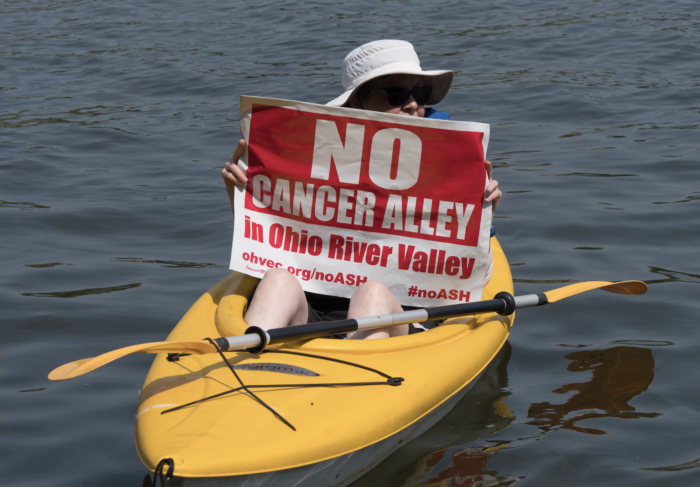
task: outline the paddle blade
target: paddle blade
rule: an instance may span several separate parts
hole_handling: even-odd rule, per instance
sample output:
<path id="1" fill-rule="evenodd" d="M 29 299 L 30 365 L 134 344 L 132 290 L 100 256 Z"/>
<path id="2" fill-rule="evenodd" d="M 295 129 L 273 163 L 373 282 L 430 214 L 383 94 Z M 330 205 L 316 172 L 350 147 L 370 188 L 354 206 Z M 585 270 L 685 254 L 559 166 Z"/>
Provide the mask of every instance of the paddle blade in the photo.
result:
<path id="1" fill-rule="evenodd" d="M 620 294 L 632 294 L 637 295 L 646 293 L 647 289 L 647 285 L 641 281 L 623 281 L 614 283 L 602 281 L 592 281 L 574 284 L 553 290 L 544 293 L 547 297 L 549 303 L 553 303 L 562 299 L 567 298 L 594 289 L 599 289 Z"/>
<path id="2" fill-rule="evenodd" d="M 155 342 L 130 346 L 109 352 L 94 358 L 83 359 L 68 363 L 53 370 L 48 377 L 51 381 L 56 381 L 72 379 L 83 375 L 104 365 L 127 355 L 142 353 L 164 353 L 162 352 L 197 354 L 215 353 L 216 349 L 210 342 L 203 340 L 199 341 Z"/>

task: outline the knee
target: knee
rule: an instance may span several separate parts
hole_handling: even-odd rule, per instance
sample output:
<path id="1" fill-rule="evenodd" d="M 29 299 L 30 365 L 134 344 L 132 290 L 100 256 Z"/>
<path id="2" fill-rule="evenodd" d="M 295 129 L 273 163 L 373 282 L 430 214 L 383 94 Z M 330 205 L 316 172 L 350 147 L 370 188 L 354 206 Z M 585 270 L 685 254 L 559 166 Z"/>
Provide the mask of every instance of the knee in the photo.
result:
<path id="1" fill-rule="evenodd" d="M 384 296 L 393 295 L 389 289 L 385 285 L 380 282 L 376 281 L 368 281 L 360 286 L 353 295 L 353 297 L 357 295 Z"/>
<path id="2" fill-rule="evenodd" d="M 300 283 L 295 276 L 286 270 L 281 268 L 274 268 L 267 271 L 264 275 L 255 292 L 255 296 L 263 296 L 267 299 L 290 299 L 290 296 L 295 295 L 303 297 L 303 290 Z"/>
<path id="3" fill-rule="evenodd" d="M 353 295 L 350 302 L 350 307 L 348 316 L 353 318 L 357 317 L 368 316 L 404 311 L 397 299 L 389 289 L 382 283 L 375 281 L 369 281 L 357 289 Z"/>
<path id="4" fill-rule="evenodd" d="M 263 282 L 271 284 L 275 283 L 279 283 L 283 284 L 292 281 L 297 282 L 297 280 L 293 274 L 282 268 L 274 268 L 265 272 L 261 282 Z"/>

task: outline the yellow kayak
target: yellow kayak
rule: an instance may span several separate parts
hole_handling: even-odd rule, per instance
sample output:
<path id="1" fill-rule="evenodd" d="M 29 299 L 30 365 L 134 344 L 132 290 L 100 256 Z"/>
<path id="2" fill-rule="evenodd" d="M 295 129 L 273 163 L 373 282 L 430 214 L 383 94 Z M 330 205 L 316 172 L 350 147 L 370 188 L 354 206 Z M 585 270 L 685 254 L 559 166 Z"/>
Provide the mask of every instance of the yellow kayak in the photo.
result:
<path id="1" fill-rule="evenodd" d="M 365 341 L 320 338 L 274 345 L 259 355 L 246 352 L 225 352 L 226 357 L 248 389 L 272 408 L 272 412 L 242 389 L 235 376 L 218 354 L 167 357 L 165 353 L 156 356 L 140 395 L 135 430 L 137 452 L 147 468 L 154 472 L 159 465 L 167 472 L 172 465 L 174 476 L 167 485 L 189 486 L 300 485 L 346 486 L 361 476 L 397 449 L 435 424 L 463 397 L 508 338 L 514 317 L 490 313 L 477 316 L 453 319 L 430 331 L 407 336 Z M 243 334 L 247 327 L 244 319 L 247 306 L 258 279 L 234 272 L 214 286 L 192 306 L 166 340 L 171 341 L 199 340 L 205 337 L 216 338 Z M 508 261 L 495 237 L 491 239 L 495 271 L 482 296 L 489 300 L 500 291 L 514 292 Z M 295 428 L 281 421 L 273 411 Z M 318 386 L 338 383 L 350 385 Z"/>

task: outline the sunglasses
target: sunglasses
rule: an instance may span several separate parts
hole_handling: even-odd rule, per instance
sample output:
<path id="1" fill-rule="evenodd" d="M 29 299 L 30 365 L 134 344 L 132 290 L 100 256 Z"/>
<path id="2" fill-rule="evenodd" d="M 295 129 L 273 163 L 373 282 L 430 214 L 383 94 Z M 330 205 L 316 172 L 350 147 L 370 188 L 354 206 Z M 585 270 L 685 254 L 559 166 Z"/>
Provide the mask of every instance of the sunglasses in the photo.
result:
<path id="1" fill-rule="evenodd" d="M 425 105 L 428 101 L 432 92 L 432 86 L 421 86 L 412 89 L 401 87 L 392 87 L 373 89 L 373 91 L 384 91 L 387 95 L 387 99 L 389 104 L 394 107 L 398 107 L 404 105 L 411 95 L 418 105 Z"/>

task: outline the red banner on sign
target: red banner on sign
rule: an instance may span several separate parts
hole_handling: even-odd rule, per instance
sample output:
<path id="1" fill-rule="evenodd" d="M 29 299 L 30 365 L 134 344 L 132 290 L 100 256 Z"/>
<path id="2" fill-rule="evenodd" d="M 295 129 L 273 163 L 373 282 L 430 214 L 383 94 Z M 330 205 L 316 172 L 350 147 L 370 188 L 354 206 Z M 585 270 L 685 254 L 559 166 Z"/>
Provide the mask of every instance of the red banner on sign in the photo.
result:
<path id="1" fill-rule="evenodd" d="M 284 108 L 253 105 L 248 155 L 248 186 L 246 200 L 246 209 L 319 225 L 476 246 L 479 235 L 485 173 L 482 145 L 483 133 L 410 126 L 341 116 L 331 116 Z M 406 150 L 419 157 L 404 156 Z"/>

